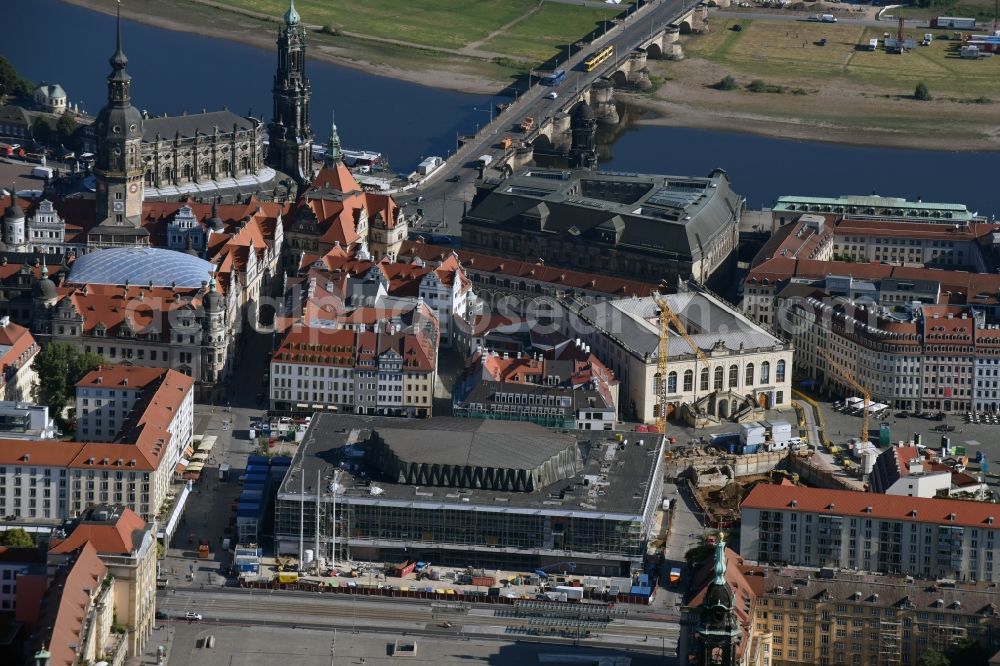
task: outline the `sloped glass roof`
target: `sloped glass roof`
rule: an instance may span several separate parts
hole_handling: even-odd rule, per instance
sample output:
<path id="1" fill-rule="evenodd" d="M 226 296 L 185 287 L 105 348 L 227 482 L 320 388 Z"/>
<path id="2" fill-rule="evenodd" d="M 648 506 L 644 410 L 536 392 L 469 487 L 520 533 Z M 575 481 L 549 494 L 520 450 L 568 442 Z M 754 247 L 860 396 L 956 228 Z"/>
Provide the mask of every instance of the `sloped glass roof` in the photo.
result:
<path id="1" fill-rule="evenodd" d="M 69 271 L 68 282 L 78 284 L 100 284 L 123 285 L 127 282 L 133 285 L 147 285 L 151 283 L 155 286 L 198 287 L 211 279 L 214 269 L 213 265 L 207 261 L 178 251 L 154 248 L 111 248 L 85 254 L 74 261 Z"/>

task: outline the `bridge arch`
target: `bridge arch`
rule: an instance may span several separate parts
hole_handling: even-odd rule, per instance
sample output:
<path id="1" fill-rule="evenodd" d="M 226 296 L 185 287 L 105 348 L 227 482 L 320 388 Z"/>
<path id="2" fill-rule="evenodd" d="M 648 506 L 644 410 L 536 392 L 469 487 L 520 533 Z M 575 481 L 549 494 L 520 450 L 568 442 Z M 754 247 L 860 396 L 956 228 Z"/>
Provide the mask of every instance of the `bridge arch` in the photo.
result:
<path id="1" fill-rule="evenodd" d="M 549 136 L 543 133 L 539 133 L 537 137 L 532 142 L 532 147 L 537 150 L 546 151 L 550 151 L 554 149 L 553 144 Z"/>
<path id="2" fill-rule="evenodd" d="M 690 19 L 685 19 L 679 24 L 679 28 L 680 34 L 691 34 L 693 31 L 693 26 Z"/>
<path id="3" fill-rule="evenodd" d="M 611 80 L 616 88 L 622 88 L 626 86 L 628 82 L 628 78 L 626 73 L 621 70 L 617 70 L 611 74 Z"/>
<path id="4" fill-rule="evenodd" d="M 646 49 L 647 57 L 651 59 L 660 59 L 662 56 L 662 50 L 659 44 L 653 41 Z"/>

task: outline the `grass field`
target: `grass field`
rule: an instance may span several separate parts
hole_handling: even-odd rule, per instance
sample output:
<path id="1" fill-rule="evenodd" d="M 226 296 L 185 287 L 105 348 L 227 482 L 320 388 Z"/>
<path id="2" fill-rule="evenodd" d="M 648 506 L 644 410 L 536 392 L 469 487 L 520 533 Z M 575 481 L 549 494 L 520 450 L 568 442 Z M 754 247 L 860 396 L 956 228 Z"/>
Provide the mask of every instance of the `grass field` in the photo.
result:
<path id="1" fill-rule="evenodd" d="M 602 21 L 611 19 L 616 12 L 611 10 L 586 8 L 579 6 L 546 1 L 538 11 L 482 45 L 484 50 L 500 53 L 513 57 L 543 62 L 565 50 L 565 45 L 576 41 L 583 36 L 598 28 Z"/>
<path id="2" fill-rule="evenodd" d="M 867 45 L 870 38 L 882 39 L 882 31 L 855 25 L 796 22 L 770 22 L 742 20 L 743 30 L 737 33 L 729 29 L 734 21 L 713 23 L 713 32 L 689 40 L 684 44 L 685 54 L 724 66 L 735 75 L 755 76 L 773 84 L 804 86 L 818 86 L 834 80 L 871 89 L 871 94 L 910 94 L 918 81 L 924 81 L 935 95 L 949 95 L 963 98 L 1000 97 L 1000 58 L 990 58 L 973 61 L 960 59 L 953 51 L 956 42 L 937 38 L 952 31 L 929 31 L 937 35 L 931 46 L 917 48 L 903 55 L 889 54 L 883 48 L 869 52 Z M 922 39 L 923 29 L 912 29 L 912 38 Z M 828 39 L 825 46 L 816 45 L 823 38 Z"/>
<path id="3" fill-rule="evenodd" d="M 482 49 L 506 56 L 544 61 L 553 54 L 559 45 L 577 41 L 612 13 L 607 10 L 545 1 L 537 11 L 539 0 L 366 0 L 362 2 L 343 0 L 297 0 L 296 7 L 304 23 L 332 27 L 348 32 L 383 39 L 397 40 L 436 48 L 457 49 L 487 39 L 494 32 L 513 22 L 509 29 L 482 45 Z M 283 14 L 287 7 L 287 0 L 221 0 L 224 4 L 277 16 Z"/>
<path id="4" fill-rule="evenodd" d="M 991 24 L 994 16 L 994 0 L 957 0 L 949 6 L 941 5 L 934 7 L 911 7 L 895 8 L 886 12 L 898 17 L 901 13 L 905 18 L 929 18 L 939 16 L 946 16 L 975 18 L 982 22 Z"/>

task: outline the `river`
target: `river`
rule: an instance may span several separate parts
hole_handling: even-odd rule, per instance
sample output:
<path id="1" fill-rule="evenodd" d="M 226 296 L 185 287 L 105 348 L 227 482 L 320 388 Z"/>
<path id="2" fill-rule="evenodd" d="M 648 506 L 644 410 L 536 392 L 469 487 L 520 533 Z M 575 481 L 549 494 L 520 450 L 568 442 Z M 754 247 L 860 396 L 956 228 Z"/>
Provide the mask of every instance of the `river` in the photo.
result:
<path id="1" fill-rule="evenodd" d="M 718 166 L 726 170 L 751 207 L 769 206 L 778 195 L 880 194 L 944 202 L 961 202 L 988 216 L 1000 212 L 994 173 L 1000 154 L 992 152 L 946 152 L 863 147 L 768 138 L 746 134 L 638 124 L 630 124 L 606 138 L 611 144 L 602 147 L 602 170 L 701 175 Z M 477 124 L 485 122 L 491 98 L 435 89 L 312 60 L 307 67 L 312 87 L 312 120 L 318 141 L 329 136 L 329 111 L 335 110 L 339 132 L 345 147 L 383 151 L 397 171 L 410 171 L 425 155 L 446 155 L 454 148 L 457 133 L 473 132 Z M 270 118 L 270 87 L 276 63 L 275 52 L 220 39 L 213 39 L 124 21 L 123 43 L 133 80 L 133 103 L 152 114 L 191 112 L 225 107 Z M 18 29 L 7 30 L 0 52 L 27 78 L 61 83 L 67 91 L 71 103 L 80 103 L 88 112 L 96 112 L 104 102 L 108 59 L 113 50 L 114 18 L 53 0 L 6 0 L 5 15 L 15 17 Z"/>

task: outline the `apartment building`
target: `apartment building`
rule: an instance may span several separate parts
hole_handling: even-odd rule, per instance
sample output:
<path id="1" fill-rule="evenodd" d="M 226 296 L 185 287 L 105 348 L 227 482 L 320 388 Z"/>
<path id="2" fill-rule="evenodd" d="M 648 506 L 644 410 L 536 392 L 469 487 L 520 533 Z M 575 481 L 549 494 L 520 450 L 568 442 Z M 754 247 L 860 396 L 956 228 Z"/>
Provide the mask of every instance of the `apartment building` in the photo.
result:
<path id="1" fill-rule="evenodd" d="M 28 329 L 11 322 L 9 316 L 1 316 L 0 321 L 0 400 L 11 401 L 28 401 L 32 399 L 34 387 L 38 379 L 32 363 L 40 348 Z"/>
<path id="2" fill-rule="evenodd" d="M 105 366 L 90 373 L 81 380 L 81 389 L 89 390 L 87 399 L 78 395 L 81 423 L 77 441 L 15 439 L 0 439 L 0 515 L 39 520 L 63 520 L 76 516 L 95 503 L 123 504 L 146 520 L 152 520 L 163 503 L 176 465 L 193 440 L 193 380 L 175 371 L 134 366 Z M 120 426 L 116 434 L 110 435 L 105 421 L 113 418 Z M 135 385 L 145 386 L 130 400 Z"/>
<path id="3" fill-rule="evenodd" d="M 125 626 L 127 633 L 127 656 L 132 657 L 140 656 L 153 629 L 156 605 L 156 538 L 152 526 L 126 507 L 119 505 L 97 505 L 89 508 L 63 529 L 63 538 L 54 539 L 49 551 L 53 555 L 69 554 L 92 546 L 111 577 L 110 584 L 113 588 L 114 614 L 117 622 Z"/>
<path id="4" fill-rule="evenodd" d="M 470 360 L 462 376 L 455 385 L 453 415 L 474 418 L 529 421 L 543 426 L 597 430 L 613 430 L 617 417 L 618 383 L 613 374 L 590 350 L 582 341 L 565 339 L 553 344 L 546 354 L 509 354 L 480 349 Z"/>
<path id="5" fill-rule="evenodd" d="M 995 519 L 999 515 L 995 505 L 970 501 L 875 494 L 861 492 L 760 484 L 742 501 L 741 552 L 746 559 L 763 563 L 780 562 L 794 566 L 832 567 L 892 574 L 905 574 L 925 578 L 950 578 L 960 581 L 1000 581 L 1000 568 L 993 565 L 1000 560 L 1000 537 Z"/>
<path id="6" fill-rule="evenodd" d="M 959 583 L 952 579 L 922 580 L 910 576 L 876 575 L 834 569 L 768 568 L 751 615 L 755 634 L 770 636 L 772 663 L 780 666 L 848 664 L 855 666 L 891 666 L 916 664 L 925 652 L 932 650 L 944 653 L 963 640 L 979 640 L 991 653 L 1000 648 L 1000 593 L 992 583 Z"/>
<path id="7" fill-rule="evenodd" d="M 273 409 L 325 410 L 365 414 L 431 416 L 433 408 L 433 394 L 437 373 L 437 348 L 433 333 L 427 333 L 420 325 L 399 331 L 392 322 L 383 322 L 370 331 L 319 327 L 298 327 L 284 335 L 272 357 L 270 379 L 270 398 Z M 433 318 L 433 314 L 426 310 L 422 316 Z"/>

